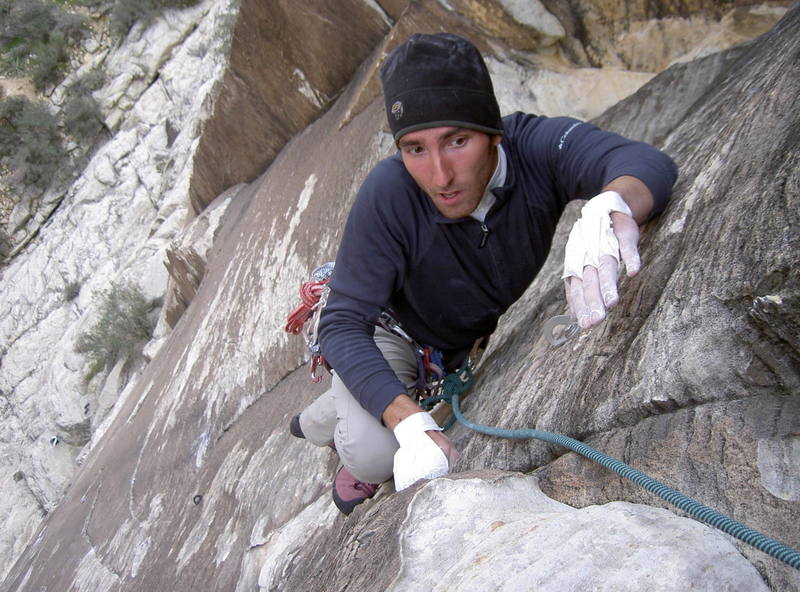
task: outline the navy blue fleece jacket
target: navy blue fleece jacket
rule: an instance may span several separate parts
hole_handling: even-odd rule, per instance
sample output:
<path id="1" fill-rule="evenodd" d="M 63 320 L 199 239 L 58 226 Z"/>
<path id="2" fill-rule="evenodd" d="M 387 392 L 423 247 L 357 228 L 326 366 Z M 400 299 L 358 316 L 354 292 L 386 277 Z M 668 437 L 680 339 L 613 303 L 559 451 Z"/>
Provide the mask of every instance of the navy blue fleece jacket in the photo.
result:
<path id="1" fill-rule="evenodd" d="M 477 338 L 493 333 L 500 316 L 529 286 L 546 259 L 559 217 L 570 199 L 590 199 L 615 178 L 629 174 L 644 182 L 655 197 L 655 214 L 665 207 L 678 171 L 670 158 L 650 145 L 632 141 L 571 118 L 548 118 L 516 113 L 505 118 L 502 145 L 509 162 L 504 186 L 494 190 L 496 201 L 486 216 L 487 239 L 481 247 L 485 231 L 479 221 L 469 217 L 453 220 L 444 217 L 406 171 L 399 153 L 378 163 L 364 181 L 348 216 L 330 285 L 331 291 L 320 321 L 319 336 L 322 353 L 361 405 L 379 420 L 387 404 L 406 390 L 374 344 L 373 335 L 380 309 L 390 307 L 406 331 L 419 342 L 443 350 L 445 354 L 469 348 Z"/>

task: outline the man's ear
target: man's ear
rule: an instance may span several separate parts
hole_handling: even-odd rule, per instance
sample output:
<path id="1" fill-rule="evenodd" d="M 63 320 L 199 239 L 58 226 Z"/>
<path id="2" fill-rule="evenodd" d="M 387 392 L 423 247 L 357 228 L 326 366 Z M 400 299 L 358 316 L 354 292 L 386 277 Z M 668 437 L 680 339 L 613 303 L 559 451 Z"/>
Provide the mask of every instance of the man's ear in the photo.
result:
<path id="1" fill-rule="evenodd" d="M 491 141 L 493 146 L 495 146 L 495 147 L 499 145 L 502 139 L 502 135 L 493 135 Z"/>

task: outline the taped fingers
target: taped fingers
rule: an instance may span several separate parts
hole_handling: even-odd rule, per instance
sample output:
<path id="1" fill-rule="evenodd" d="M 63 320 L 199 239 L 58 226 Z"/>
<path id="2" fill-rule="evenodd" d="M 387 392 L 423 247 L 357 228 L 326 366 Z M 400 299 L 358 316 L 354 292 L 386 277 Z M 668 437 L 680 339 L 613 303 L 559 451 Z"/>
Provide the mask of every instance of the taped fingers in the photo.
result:
<path id="1" fill-rule="evenodd" d="M 562 276 L 566 281 L 567 298 L 571 311 L 581 328 L 587 329 L 600 323 L 605 319 L 607 309 L 617 304 L 619 300 L 618 281 L 621 261 L 625 266 L 629 276 L 635 275 L 641 266 L 637 245 L 639 236 L 638 225 L 632 216 L 630 209 L 618 193 L 607 191 L 592 199 L 582 208 L 580 217 L 573 225 L 565 247 L 564 270 Z"/>

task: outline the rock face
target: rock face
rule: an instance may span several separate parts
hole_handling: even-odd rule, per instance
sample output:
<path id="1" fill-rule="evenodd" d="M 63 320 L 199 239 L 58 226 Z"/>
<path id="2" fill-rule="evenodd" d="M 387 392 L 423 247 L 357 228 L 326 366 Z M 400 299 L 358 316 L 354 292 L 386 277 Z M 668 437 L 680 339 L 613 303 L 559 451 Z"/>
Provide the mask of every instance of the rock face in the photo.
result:
<path id="1" fill-rule="evenodd" d="M 241 0 L 240 13 L 246 17 L 238 20 L 234 31 L 229 62 L 215 101 L 214 113 L 199 141 L 190 191 L 190 200 L 196 212 L 200 212 L 225 189 L 239 182 L 252 180 L 262 172 L 288 140 L 316 117 L 349 80 L 355 70 L 389 30 L 391 22 L 379 5 L 358 0 L 342 0 L 335 5 L 321 0 L 305 1 L 301 10 L 290 0 L 266 3 L 256 0 Z"/>
<path id="2" fill-rule="evenodd" d="M 235 190 L 221 183 L 248 181 L 263 169 L 282 143 L 322 110 L 325 100 L 310 104 L 300 91 L 334 96 L 387 28 L 381 9 L 360 5 L 361 23 L 346 35 L 319 38 L 329 53 L 312 44 L 289 56 L 310 80 L 302 84 L 264 66 L 277 60 L 282 46 L 270 33 L 277 22 L 253 13 L 239 19 L 239 2 L 211 0 L 185 10 L 169 11 L 146 30 L 137 24 L 119 47 L 98 49 L 84 69 L 102 65 L 109 83 L 94 95 L 105 112 L 105 125 L 114 136 L 99 148 L 76 183 L 65 193 L 46 193 L 37 211 L 11 213 L 11 233 L 24 250 L 2 269 L 0 304 L 0 511 L 4 525 L 0 539 L 0 574 L 4 573 L 34 534 L 40 519 L 56 506 L 77 467 L 104 429 L 113 406 L 141 372 L 143 360 L 120 364 L 86 386 L 86 359 L 73 351 L 75 340 L 97 321 L 100 294 L 114 282 L 133 281 L 149 297 L 165 297 L 162 321 L 145 355 L 151 358 L 190 300 L 205 271 L 204 260 L 224 209 L 197 202 L 193 195 L 209 195 L 198 180 L 207 170 L 215 170 L 213 191 Z M 326 13 L 319 9 L 312 25 L 301 10 L 281 13 L 283 29 L 303 38 L 315 33 Z M 277 122 L 275 112 L 269 118 L 262 107 L 277 96 L 295 105 L 296 116 Z M 250 97 L 233 105 L 237 118 L 228 115 L 233 95 Z M 3 85 L 9 93 L 25 91 L 24 84 Z M 214 168 L 218 162 L 237 174 L 227 176 Z M 204 207 L 205 212 L 184 231 L 186 224 Z M 228 130 L 227 141 L 216 135 L 219 128 Z M 256 76 L 261 69 L 272 73 L 273 78 Z M 244 140 L 260 137 L 260 148 Z M 209 155 L 208 145 L 226 153 Z M 230 149 L 231 142 L 238 143 L 241 155 Z M 303 45 L 283 38 L 281 43 L 291 46 Z M 352 44 L 355 39 L 372 39 L 371 43 Z M 224 206 L 227 198 L 220 197 L 213 205 Z"/>
<path id="3" fill-rule="evenodd" d="M 592 589 L 608 591 L 641 590 L 643 581 L 653 590 L 768 590 L 753 566 L 745 562 L 723 534 L 710 532 L 706 527 L 657 508 L 620 502 L 578 509 L 554 501 L 539 490 L 535 478 L 507 473 L 481 471 L 433 481 L 408 494 L 404 493 L 382 502 L 380 522 L 375 511 L 360 516 L 361 526 L 356 532 L 344 524 L 326 537 L 327 546 L 314 539 L 298 547 L 287 546 L 283 554 L 273 553 L 262 567 L 258 583 L 261 590 L 292 589 L 319 591 L 344 589 L 348 585 L 371 590 L 507 590 L 511 591 Z M 346 570 L 335 569 L 336 564 L 348 566 Z"/>
<path id="4" fill-rule="evenodd" d="M 261 13 L 239 14 L 231 46 L 231 70 L 223 69 L 227 40 L 207 41 L 240 7 L 214 2 L 198 7 L 198 25 L 174 54 L 212 66 L 201 90 L 190 84 L 185 62 L 167 62 L 118 126 L 117 136 L 94 159 L 44 234 L 3 271 L 3 501 L 5 557 L 13 558 L 32 540 L 14 566 L 9 558 L 2 590 L 191 590 L 213 583 L 215 589 L 409 589 L 482 588 L 487 581 L 519 590 L 537 577 L 543 589 L 583 588 L 624 589 L 617 577 L 667 590 L 686 589 L 682 575 L 701 574 L 704 589 L 799 589 L 798 572 L 692 521 L 641 504 L 663 504 L 593 464 L 542 443 L 495 440 L 455 427 L 451 434 L 464 456 L 457 474 L 392 496 L 390 483 L 346 520 L 333 509 L 328 485 L 336 455 L 288 436 L 287 421 L 326 387 L 308 381 L 302 341 L 282 333 L 283 320 L 295 304 L 297 288 L 316 264 L 333 257 L 350 201 L 368 169 L 391 149 L 375 74 L 383 55 L 413 31 L 449 30 L 471 36 L 487 55 L 503 109 L 550 112 L 565 102 L 588 118 L 598 115 L 654 75 L 616 73 L 625 83 L 587 97 L 586 86 L 564 85 L 570 65 L 559 48 L 599 82 L 603 76 L 590 68 L 609 34 L 591 28 L 587 7 L 553 20 L 538 3 L 450 1 L 351 7 L 375 28 L 353 34 L 360 56 L 346 59 L 346 69 L 361 64 L 352 81 L 321 116 L 288 143 L 260 179 L 243 186 L 260 162 L 253 154 L 231 178 L 215 171 L 226 159 L 224 130 L 243 130 L 260 100 L 240 103 L 244 76 L 254 77 L 259 65 L 245 52 Z M 799 547 L 798 510 L 798 220 L 798 8 L 752 44 L 672 67 L 597 120 L 603 125 L 662 145 L 681 165 L 681 177 L 668 211 L 645 228 L 642 245 L 646 268 L 638 278 L 623 281 L 623 300 L 604 325 L 558 349 L 547 348 L 539 332 L 544 320 L 564 308 L 557 263 L 570 218 L 566 217 L 547 266 L 495 334 L 464 410 L 472 420 L 508 427 L 534 426 L 576 436 L 791 546 Z M 95 399 L 111 410 L 87 422 L 80 380 L 83 359 L 57 343 L 71 341 L 92 319 L 92 295 L 120 275 L 136 278 L 153 293 L 168 294 L 155 341 L 145 350 L 150 364 Z M 350 74 L 321 72 L 316 40 L 278 67 L 299 130 L 333 98 Z M 108 242 L 83 240 L 67 229 L 104 217 L 125 221 Z M 550 537 L 554 531 L 588 533 L 570 543 L 585 562 L 567 579 L 567 556 Z M 452 562 L 416 568 L 422 544 L 430 544 L 434 558 L 460 550 Z M 72 278 L 86 279 L 77 301 L 65 306 L 60 295 Z M 314 33 L 317 24 L 279 4 L 270 27 L 291 15 Z M 654 16 L 663 20 L 700 18 L 701 8 L 679 15 L 665 3 Z M 637 20 L 617 18 L 603 11 L 614 36 Z M 258 129 L 282 125 L 276 112 L 259 114 Z M 155 152 L 172 163 L 161 178 L 149 156 Z M 502 554 L 512 540 L 532 538 L 516 555 Z M 247 152 L 257 152 L 258 130 L 247 130 Z M 591 540 L 602 535 L 608 555 L 597 555 Z M 111 245 L 102 257 L 87 248 L 97 243 Z M 294 59 L 305 77 L 285 76 Z M 686 40 L 668 61 L 692 52 Z M 672 568 L 653 569 L 648 552 Z M 107 386 L 123 374 L 121 367 L 103 378 Z M 79 259 L 60 260 L 54 254 L 78 251 Z M 128 197 L 120 204 L 96 196 L 109 194 Z M 211 203 L 183 232 L 185 220 Z M 176 107 L 162 110 L 167 95 Z"/>
<path id="5" fill-rule="evenodd" d="M 203 120 L 208 117 L 206 103 L 214 81 L 222 74 L 227 48 L 227 38 L 213 34 L 236 8 L 231 2 L 206 2 L 186 11 L 179 11 L 145 31 L 134 26 L 125 46 L 102 56 L 110 81 L 98 96 L 107 114 L 106 126 L 116 131 L 114 138 L 101 147 L 67 195 L 48 197 L 60 205 L 55 211 L 39 212 L 49 226 L 2 270 L 2 303 L 0 307 L 0 405 L 1 447 L 0 516 L 4 516 L 0 547 L 4 572 L 34 534 L 40 519 L 57 505 L 75 470 L 78 456 L 101 420 L 96 411 L 112 407 L 126 381 L 114 379 L 130 374 L 117 367 L 108 380 L 98 380 L 87 387 L 81 380 L 87 368 L 84 358 L 73 351 L 76 338 L 97 320 L 98 295 L 114 281 L 133 280 L 150 298 L 163 296 L 168 277 L 162 261 L 164 249 L 187 216 L 186 192 L 192 167 L 191 150 Z"/>
<path id="6" fill-rule="evenodd" d="M 756 6 L 745 0 L 710 2 L 703 0 L 688 0 L 677 3 L 661 3 L 642 0 L 576 0 L 566 3 L 555 0 L 544 0 L 543 4 L 559 19 L 567 34 L 566 49 L 576 61 L 591 65 L 657 72 L 677 61 L 684 61 L 711 54 L 764 33 L 773 25 L 775 17 L 783 14 L 786 5 L 778 3 L 766 3 Z M 600 22 L 607 26 L 597 26 Z"/>
<path id="7" fill-rule="evenodd" d="M 707 58 L 698 64 L 712 81 L 706 93 L 688 92 L 686 104 L 665 109 L 680 114 L 680 123 L 664 140 L 665 149 L 679 156 L 682 168 L 678 194 L 684 196 L 671 207 L 648 238 L 655 275 L 651 285 L 632 283 L 634 308 L 650 312 L 647 319 L 636 312 L 632 318 L 563 355 L 574 359 L 580 372 L 595 373 L 594 385 L 572 383 L 572 392 L 581 393 L 579 405 L 594 404 L 596 408 L 576 430 L 603 449 L 665 479 L 684 491 L 762 530 L 772 532 L 797 549 L 797 486 L 796 473 L 800 401 L 798 320 L 798 276 L 794 259 L 800 245 L 800 219 L 797 213 L 800 138 L 795 111 L 798 106 L 798 8 L 756 43 L 733 53 L 734 61 L 721 71 L 719 59 Z M 543 470 L 543 490 L 568 503 L 599 502 L 609 499 L 644 499 L 628 485 L 608 476 L 584 482 L 570 458 L 565 457 Z M 608 354 L 627 358 L 610 373 L 592 365 L 580 350 L 600 347 L 603 341 L 626 343 L 625 350 Z M 758 567 L 775 589 L 795 589 L 798 585 L 797 572 L 770 569 L 770 562 L 744 546 L 741 551 Z M 668 76 L 640 93 L 641 105 L 660 105 L 659 95 L 674 88 Z M 600 121 L 613 128 L 625 129 L 617 108 Z M 552 407 L 538 413 L 558 427 L 560 412 Z"/>

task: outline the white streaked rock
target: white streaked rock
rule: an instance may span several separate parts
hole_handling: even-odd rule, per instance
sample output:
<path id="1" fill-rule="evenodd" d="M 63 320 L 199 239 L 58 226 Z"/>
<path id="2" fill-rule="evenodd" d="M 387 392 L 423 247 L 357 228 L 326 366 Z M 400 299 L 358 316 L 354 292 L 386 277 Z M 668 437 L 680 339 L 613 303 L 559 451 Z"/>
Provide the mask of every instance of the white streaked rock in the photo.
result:
<path id="1" fill-rule="evenodd" d="M 757 571 L 720 532 L 698 522 L 658 508 L 621 502 L 576 509 L 548 498 L 539 489 L 534 477 L 518 475 L 491 482 L 480 479 L 437 479 L 422 487 L 415 495 L 400 533 L 402 567 L 390 590 L 397 592 L 408 590 L 480 590 L 529 591 L 594 590 L 612 592 L 650 590 L 667 591 L 768 590 Z"/>
<path id="2" fill-rule="evenodd" d="M 26 477 L 28 499 L 19 498 L 19 488 L 0 481 L 0 515 L 18 512 L 12 508 L 31 508 L 30 521 L 38 524 L 40 505 L 51 510 L 58 502 L 75 469 L 76 455 L 91 436 L 91 420 L 101 421 L 114 402 L 111 390 L 88 391 L 81 378 L 87 369 L 83 357 L 72 352 L 76 338 L 95 323 L 99 295 L 114 282 L 133 279 L 148 297 L 162 297 L 168 284 L 163 252 L 186 218 L 191 161 L 202 121 L 209 116 L 208 95 L 226 67 L 228 39 L 219 27 L 226 14 L 239 10 L 236 0 L 208 0 L 186 10 L 169 10 L 148 29 L 134 27 L 125 43 L 100 55 L 111 81 L 97 95 L 108 114 L 106 125 L 118 132 L 94 156 L 39 236 L 3 270 L 0 297 L 0 341 L 3 345 L 0 390 L 8 402 L 1 411 L 3 447 L 15 453 L 0 456 L 0 472 L 11 475 L 20 470 Z M 26 527 L 12 547 L 0 547 L 1 578 L 32 533 Z M 64 289 L 71 283 L 81 284 L 77 299 L 67 302 Z M 167 140 L 166 121 L 179 131 L 171 144 Z M 61 443 L 53 448 L 48 442 L 55 435 Z M 127 373 L 126 380 L 134 380 L 136 374 Z M 94 414 L 99 402 L 102 413 Z M 117 380 L 119 390 L 126 385 Z"/>

